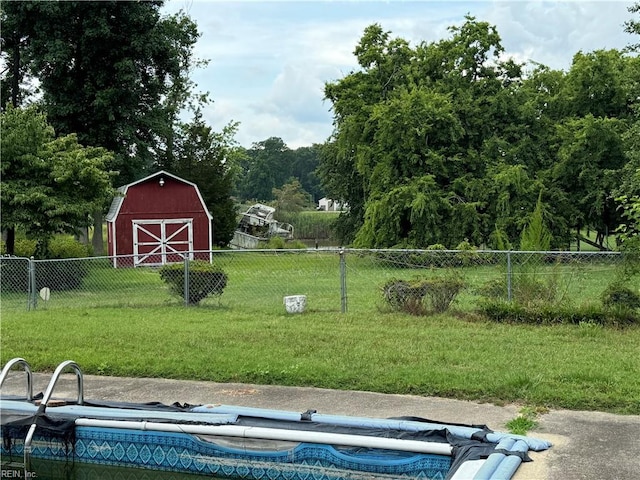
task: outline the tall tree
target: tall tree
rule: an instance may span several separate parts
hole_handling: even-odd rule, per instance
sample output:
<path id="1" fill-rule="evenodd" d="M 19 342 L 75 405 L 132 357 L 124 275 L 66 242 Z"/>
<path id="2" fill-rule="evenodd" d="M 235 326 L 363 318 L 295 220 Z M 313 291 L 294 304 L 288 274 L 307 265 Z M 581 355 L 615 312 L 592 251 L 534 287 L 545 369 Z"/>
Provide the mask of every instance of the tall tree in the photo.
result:
<path id="1" fill-rule="evenodd" d="M 216 246 L 226 246 L 232 238 L 237 223 L 234 205 L 231 195 L 234 182 L 234 172 L 231 167 L 234 163 L 233 157 L 237 154 L 237 147 L 234 140 L 237 124 L 232 123 L 228 125 L 219 133 L 213 131 L 203 120 L 201 112 L 197 110 L 192 121 L 181 125 L 174 138 L 174 152 L 171 164 L 167 163 L 158 166 L 168 170 L 185 179 L 197 184 L 205 202 L 213 217 L 213 241 Z"/>
<path id="2" fill-rule="evenodd" d="M 501 136 L 507 144 L 524 129 L 513 131 L 513 119 L 519 117 L 519 104 L 515 100 L 522 68 L 513 62 L 498 59 L 502 49 L 496 29 L 485 22 L 479 22 L 468 16 L 462 27 L 451 27 L 452 38 L 411 49 L 402 39 L 392 39 L 376 25 L 367 28 L 355 52 L 363 69 L 325 87 L 325 94 L 333 103 L 335 128 L 331 146 L 324 150 L 319 171 L 328 194 L 349 204 L 349 211 L 342 216 L 342 225 L 352 228 L 351 232 L 344 231 L 346 241 L 355 239 L 359 246 L 391 246 L 395 244 L 423 247 L 435 238 L 418 232 L 431 222 L 430 216 L 437 212 L 439 238 L 437 242 L 455 246 L 465 238 L 481 243 L 489 234 L 486 219 L 475 189 L 492 159 L 484 159 L 485 143 Z M 429 192 L 417 193 L 427 187 Z M 390 224 L 383 228 L 381 222 Z"/>
<path id="3" fill-rule="evenodd" d="M 27 2 L 5 2 L 0 5 L 0 23 L 2 27 L 2 34 L 0 38 L 0 55 L 5 67 L 0 77 L 0 109 L 4 110 L 5 106 L 9 104 L 16 108 L 22 105 L 24 100 L 33 90 L 33 86 L 24 80 L 29 76 L 28 67 L 29 63 L 27 47 L 29 42 L 27 18 L 26 12 L 32 6 Z M 15 246 L 15 226 L 4 217 L 2 229 L 6 232 L 6 250 L 12 254 Z"/>
<path id="4" fill-rule="evenodd" d="M 325 83 L 325 97 L 331 101 L 334 117 L 334 131 L 331 141 L 321 150 L 321 159 L 318 172 L 327 195 L 340 203 L 350 205 L 347 211 L 341 213 L 336 224 L 337 235 L 343 244 L 349 244 L 354 238 L 364 221 L 368 179 L 358 166 L 362 159 L 370 155 L 369 146 L 373 139 L 374 130 L 366 128 L 367 122 L 375 106 L 394 91 L 397 85 L 406 80 L 406 66 L 410 61 L 412 53 L 407 43 L 400 39 L 391 40 L 389 32 L 384 32 L 379 24 L 375 24 L 366 28 L 360 41 L 354 51 L 361 69 L 350 74 L 339 81 Z"/>
<path id="5" fill-rule="evenodd" d="M 563 96 L 566 107 L 565 115 L 583 117 L 590 114 L 596 117 L 625 117 L 629 115 L 625 73 L 628 63 L 622 53 L 616 50 L 597 50 L 589 53 L 578 52 L 574 55 L 572 65 L 565 79 Z"/>
<path id="6" fill-rule="evenodd" d="M 637 80 L 640 76 L 640 61 L 635 57 L 636 62 L 635 76 L 635 89 L 631 96 L 634 100 L 632 106 L 635 115 L 629 129 L 624 135 L 625 149 L 629 160 L 625 167 L 619 187 L 616 191 L 622 212 L 623 222 L 620 229 L 626 241 L 633 239 L 636 243 L 636 249 L 640 247 L 640 201 L 640 84 Z M 636 36 L 640 36 L 640 1 L 627 9 L 632 13 L 639 14 L 638 19 L 631 19 L 625 23 L 625 31 Z M 628 50 L 640 53 L 640 42 L 629 44 Z M 634 41 L 639 39 L 635 37 Z"/>
<path id="7" fill-rule="evenodd" d="M 324 196 L 324 192 L 321 185 L 320 180 L 316 172 L 320 161 L 320 145 L 315 144 L 309 147 L 300 147 L 292 151 L 292 161 L 291 176 L 299 181 L 303 190 L 311 196 L 312 200 L 316 202 Z"/>
<path id="8" fill-rule="evenodd" d="M 309 207 L 311 203 L 309 195 L 302 187 L 301 183 L 296 179 L 293 180 L 285 184 L 280 188 L 275 188 L 273 192 L 275 199 L 274 203 L 279 219 L 283 216 L 290 217 L 302 211 L 305 207 Z"/>
<path id="9" fill-rule="evenodd" d="M 239 187 L 241 198 L 250 199 L 266 202 L 274 200 L 273 189 L 280 187 L 290 179 L 292 172 L 291 151 L 282 139 L 277 137 L 271 137 L 263 141 L 254 143 L 251 149 L 247 151 L 248 159 L 244 176 Z"/>
<path id="10" fill-rule="evenodd" d="M 617 119 L 599 118 L 588 115 L 586 117 L 568 120 L 559 126 L 560 147 L 558 151 L 558 160 L 552 171 L 553 179 L 566 194 L 568 199 L 567 208 L 571 209 L 569 216 L 575 220 L 571 226 L 578 228 L 589 227 L 599 232 L 603 236 L 614 230 L 621 221 L 614 200 L 614 191 L 619 183 L 620 173 L 627 160 L 624 150 L 621 134 L 624 130 L 624 124 Z"/>
<path id="11" fill-rule="evenodd" d="M 22 105 L 24 97 L 29 94 L 29 86 L 24 82 L 29 73 L 28 68 L 29 64 L 28 51 L 29 37 L 28 33 L 29 27 L 26 23 L 27 13 L 31 6 L 28 2 L 3 2 L 0 8 L 0 21 L 2 25 L 1 46 L 1 54 L 4 66 L 0 80 L 0 108 L 4 108 L 9 102 L 15 107 Z"/>
<path id="12" fill-rule="evenodd" d="M 109 168 L 120 172 L 119 181 L 126 183 L 144 175 L 151 164 L 166 148 L 167 139 L 171 139 L 172 126 L 190 87 L 187 76 L 192 64 L 192 51 L 199 34 L 195 23 L 181 13 L 164 18 L 159 14 L 163 1 L 131 2 L 108 1 L 100 2 L 48 2 L 26 1 L 22 8 L 12 7 L 6 10 L 6 20 L 18 30 L 14 38 L 26 39 L 23 58 L 28 59 L 30 70 L 39 83 L 43 94 L 43 104 L 49 120 L 59 134 L 77 133 L 80 144 L 105 147 L 116 154 Z M 94 251 L 102 252 L 102 217 L 95 211 L 98 227 L 94 236 Z"/>

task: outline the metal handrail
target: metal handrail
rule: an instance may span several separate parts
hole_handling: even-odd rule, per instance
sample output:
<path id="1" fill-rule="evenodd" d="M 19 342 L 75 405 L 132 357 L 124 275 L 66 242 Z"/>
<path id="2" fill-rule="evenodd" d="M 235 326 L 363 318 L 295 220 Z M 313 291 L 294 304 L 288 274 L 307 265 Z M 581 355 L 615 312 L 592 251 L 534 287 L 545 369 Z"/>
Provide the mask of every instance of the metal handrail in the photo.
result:
<path id="1" fill-rule="evenodd" d="M 84 400 L 83 395 L 83 375 L 79 366 L 74 361 L 68 360 L 59 365 L 54 372 L 47 388 L 44 394 L 39 407 L 34 417 L 33 423 L 31 425 L 24 442 L 24 462 L 25 468 L 28 468 L 32 449 L 31 445 L 37 425 L 37 419 L 45 412 L 47 404 L 51 397 L 54 388 L 60 376 L 65 369 L 72 368 L 76 374 L 78 389 L 78 395 L 77 404 L 82 405 Z"/>
<path id="2" fill-rule="evenodd" d="M 14 358 L 7 362 L 0 373 L 0 390 L 4 382 L 8 376 L 9 372 L 13 369 L 14 366 L 18 365 L 22 366 L 27 378 L 27 387 L 26 398 L 30 403 L 33 399 L 33 375 L 30 366 L 27 361 L 22 358 Z"/>

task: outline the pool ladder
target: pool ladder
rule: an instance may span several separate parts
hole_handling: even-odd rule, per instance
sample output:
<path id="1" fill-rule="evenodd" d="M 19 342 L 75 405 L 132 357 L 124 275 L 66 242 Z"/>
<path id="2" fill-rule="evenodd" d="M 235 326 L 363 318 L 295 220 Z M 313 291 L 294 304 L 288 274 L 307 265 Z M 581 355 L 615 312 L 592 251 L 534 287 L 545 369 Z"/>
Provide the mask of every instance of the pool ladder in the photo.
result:
<path id="1" fill-rule="evenodd" d="M 3 384 L 9 373 L 15 366 L 22 366 L 26 374 L 27 382 L 27 388 L 26 397 L 27 401 L 31 402 L 33 398 L 33 375 L 30 366 L 27 361 L 22 358 L 14 358 L 5 365 L 0 373 L 0 390 Z"/>
<path id="2" fill-rule="evenodd" d="M 67 369 L 71 369 L 75 372 L 77 380 L 77 404 L 82 405 L 84 401 L 84 381 L 82 371 L 75 361 L 67 360 L 58 365 L 53 374 L 46 389 L 44 394 L 24 442 L 24 461 L 25 469 L 28 469 L 32 447 L 33 436 L 37 427 L 37 419 L 44 414 L 56 384 L 61 374 Z M 14 358 L 8 362 L 3 368 L 0 374 L 0 388 L 14 366 L 22 366 L 27 376 L 27 388 L 26 397 L 29 402 L 33 401 L 33 374 L 28 362 L 22 358 Z"/>

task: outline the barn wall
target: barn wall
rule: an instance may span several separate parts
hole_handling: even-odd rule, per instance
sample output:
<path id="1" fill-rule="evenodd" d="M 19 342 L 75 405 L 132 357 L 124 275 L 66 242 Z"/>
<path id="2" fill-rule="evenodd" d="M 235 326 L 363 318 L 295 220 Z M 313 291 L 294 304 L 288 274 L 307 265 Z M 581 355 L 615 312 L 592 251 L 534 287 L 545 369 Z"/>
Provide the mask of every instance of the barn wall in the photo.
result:
<path id="1" fill-rule="evenodd" d="M 117 240 L 116 245 L 118 255 L 128 255 L 133 254 L 133 235 L 132 220 L 142 220 L 184 218 L 193 218 L 193 249 L 198 250 L 209 250 L 211 246 L 209 242 L 210 221 L 200 202 L 196 189 L 192 186 L 169 178 L 165 178 L 165 184 L 162 188 L 155 178 L 147 182 L 129 187 L 116 221 Z"/>

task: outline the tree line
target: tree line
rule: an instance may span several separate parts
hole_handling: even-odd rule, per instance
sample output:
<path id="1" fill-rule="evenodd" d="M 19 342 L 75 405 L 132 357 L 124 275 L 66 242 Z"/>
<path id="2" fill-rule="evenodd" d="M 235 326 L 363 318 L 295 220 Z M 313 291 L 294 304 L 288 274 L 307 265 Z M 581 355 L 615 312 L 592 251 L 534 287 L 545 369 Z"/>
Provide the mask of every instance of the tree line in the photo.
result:
<path id="1" fill-rule="evenodd" d="M 340 218 L 339 229 L 344 241 L 360 247 L 423 247 L 440 243 L 451 249 L 463 241 L 492 248 L 517 248 L 521 233 L 538 206 L 551 235 L 550 248 L 565 248 L 585 228 L 598 233 L 600 240 L 623 224 L 633 228 L 629 218 L 640 193 L 638 150 L 640 119 L 640 61 L 637 44 L 625 51 L 609 50 L 575 53 L 569 71 L 557 71 L 536 63 L 530 70 L 505 56 L 496 27 L 467 15 L 463 24 L 449 28 L 450 38 L 413 47 L 376 25 L 368 26 L 355 50 L 360 68 L 337 81 L 326 84 L 325 93 L 333 105 L 336 128 L 322 155 L 319 173 L 329 196 L 346 201 L 351 208 Z M 639 34 L 637 20 L 626 23 L 627 32 Z M 638 4 L 629 10 L 637 14 Z"/>
<path id="2" fill-rule="evenodd" d="M 450 37 L 413 47 L 375 24 L 366 28 L 354 52 L 360 67 L 340 80 L 326 83 L 325 96 L 332 104 L 335 130 L 327 143 L 292 149 L 275 136 L 243 149 L 234 139 L 239 125 L 232 121 L 218 133 L 204 122 L 202 108 L 211 101 L 208 92 L 199 92 L 188 75 L 207 61 L 195 58 L 192 52 L 200 34 L 194 21 L 185 14 L 161 15 L 162 2 L 4 2 L 1 7 L 3 72 L 2 79 L 2 229 L 7 232 L 6 249 L 12 253 L 16 227 L 39 241 L 39 254 L 44 255 L 51 235 L 94 225 L 93 252 L 103 253 L 101 224 L 115 186 L 127 184 L 162 168 L 197 184 L 214 219 L 214 245 L 227 246 L 236 224 L 236 203 L 249 200 L 286 203 L 286 197 L 315 202 L 325 194 L 348 205 L 335 226 L 343 243 L 363 247 L 425 247 L 437 243 L 452 248 L 464 241 L 493 248 L 516 248 L 523 229 L 538 215 L 551 233 L 549 248 L 566 248 L 577 233 L 589 228 L 601 238 L 623 226 L 622 235 L 635 236 L 640 222 L 640 73 L 639 44 L 631 43 L 626 51 L 608 50 L 576 53 L 569 71 L 557 71 L 536 63 L 531 68 L 505 58 L 497 28 L 468 15 L 462 25 L 450 27 Z M 640 35 L 640 22 L 630 19 L 624 26 L 631 35 Z M 628 8 L 631 14 L 640 13 L 640 3 Z"/>

